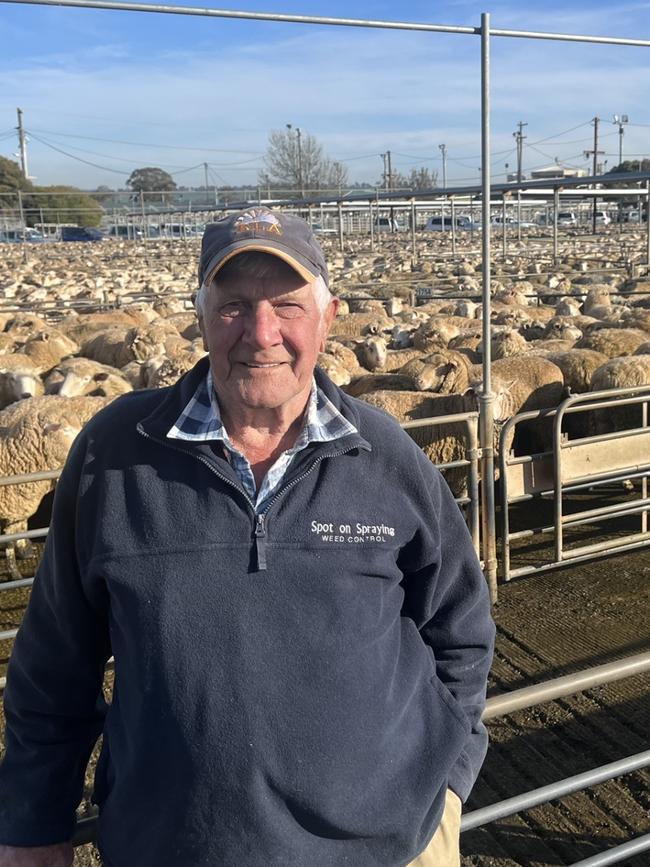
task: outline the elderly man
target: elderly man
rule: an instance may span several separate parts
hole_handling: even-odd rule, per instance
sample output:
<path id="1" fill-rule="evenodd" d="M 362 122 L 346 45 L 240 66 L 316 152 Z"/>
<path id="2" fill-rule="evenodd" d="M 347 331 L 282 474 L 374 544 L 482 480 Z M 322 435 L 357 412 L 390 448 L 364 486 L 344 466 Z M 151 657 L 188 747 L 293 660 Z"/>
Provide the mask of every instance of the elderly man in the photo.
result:
<path id="1" fill-rule="evenodd" d="M 336 311 L 323 254 L 306 223 L 291 215 L 254 208 L 208 226 L 203 240 L 197 309 L 208 356 L 169 390 L 129 393 L 96 416 L 77 439 L 56 492 L 52 530 L 10 665 L 6 695 L 7 749 L 0 779 L 0 865 L 69 865 L 70 839 L 88 757 L 99 734 L 104 733 L 93 796 L 99 807 L 98 845 L 107 867 L 308 867 L 459 864 L 460 799 L 467 798 L 484 756 L 487 736 L 480 721 L 494 634 L 486 589 L 462 516 L 440 475 L 390 417 L 342 393 L 315 366 Z M 101 690 L 105 662 L 115 656 L 114 696 L 107 711 Z"/>

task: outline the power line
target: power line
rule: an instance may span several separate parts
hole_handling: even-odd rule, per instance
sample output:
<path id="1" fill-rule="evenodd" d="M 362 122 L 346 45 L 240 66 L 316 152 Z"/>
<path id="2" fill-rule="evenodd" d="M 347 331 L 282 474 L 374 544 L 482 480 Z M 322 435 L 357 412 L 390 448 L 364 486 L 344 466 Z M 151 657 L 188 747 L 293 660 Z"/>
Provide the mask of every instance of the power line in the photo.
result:
<path id="1" fill-rule="evenodd" d="M 224 153 L 247 154 L 254 154 L 256 157 L 263 156 L 263 153 L 258 152 L 227 149 L 219 149 L 204 147 L 187 146 L 177 145 L 167 145 L 159 143 L 150 143 L 136 142 L 95 137 L 76 134 L 63 133 L 44 130 L 36 130 L 42 134 L 53 135 L 66 138 L 81 139 L 116 144 L 124 144 L 134 146 L 176 150 L 187 150 L 199 152 Z"/>
<path id="2" fill-rule="evenodd" d="M 128 176 L 130 173 L 117 170 L 104 166 L 95 163 L 69 153 L 41 139 L 33 133 L 30 133 L 31 137 L 47 147 L 64 155 L 72 159 L 99 169 L 124 176 Z"/>

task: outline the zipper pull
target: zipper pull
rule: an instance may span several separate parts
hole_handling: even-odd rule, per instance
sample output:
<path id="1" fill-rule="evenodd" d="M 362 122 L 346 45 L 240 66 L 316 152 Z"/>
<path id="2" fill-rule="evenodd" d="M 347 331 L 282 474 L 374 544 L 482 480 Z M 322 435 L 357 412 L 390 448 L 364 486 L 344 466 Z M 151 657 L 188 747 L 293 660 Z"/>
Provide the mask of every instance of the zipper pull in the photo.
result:
<path id="1" fill-rule="evenodd" d="M 267 569 L 266 556 L 266 538 L 265 517 L 263 513 L 256 516 L 255 535 L 255 543 L 257 562 L 257 567 L 258 571 L 263 571 Z"/>

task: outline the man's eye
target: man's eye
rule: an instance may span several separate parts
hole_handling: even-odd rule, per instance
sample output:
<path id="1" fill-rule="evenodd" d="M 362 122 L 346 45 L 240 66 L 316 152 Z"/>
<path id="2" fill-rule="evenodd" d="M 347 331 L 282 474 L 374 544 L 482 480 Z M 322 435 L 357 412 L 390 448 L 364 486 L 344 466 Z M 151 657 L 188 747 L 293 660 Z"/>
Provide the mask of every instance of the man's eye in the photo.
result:
<path id="1" fill-rule="evenodd" d="M 276 315 L 282 318 L 294 318 L 302 313 L 302 308 L 299 304 L 291 302 L 284 302 L 275 306 Z"/>
<path id="2" fill-rule="evenodd" d="M 243 305 L 237 302 L 233 302 L 222 306 L 219 311 L 221 315 L 225 317 L 232 318 L 241 315 L 243 312 Z"/>

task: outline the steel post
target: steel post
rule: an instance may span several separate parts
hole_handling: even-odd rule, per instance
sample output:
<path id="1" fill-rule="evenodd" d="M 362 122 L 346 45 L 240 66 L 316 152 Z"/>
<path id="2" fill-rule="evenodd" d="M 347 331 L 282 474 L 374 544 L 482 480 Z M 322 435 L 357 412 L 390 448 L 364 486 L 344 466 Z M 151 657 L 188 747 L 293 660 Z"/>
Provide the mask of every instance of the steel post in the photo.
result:
<path id="1" fill-rule="evenodd" d="M 553 193 L 554 197 L 553 214 L 553 261 L 554 265 L 557 264 L 558 254 L 558 222 L 559 200 L 559 188 L 555 187 Z"/>
<path id="2" fill-rule="evenodd" d="M 340 201 L 338 204 L 338 225 L 339 247 L 342 252 L 344 247 L 343 230 L 343 221 L 342 204 Z"/>
<path id="3" fill-rule="evenodd" d="M 481 149 L 482 171 L 482 294 L 483 310 L 482 329 L 483 351 L 483 388 L 479 397 L 480 409 L 479 421 L 480 427 L 479 435 L 482 452 L 482 503 L 482 535 L 484 567 L 493 604 L 497 601 L 497 577 L 494 467 L 494 397 L 491 386 L 491 329 L 490 325 L 491 311 L 491 237 L 490 214 L 491 178 L 490 113 L 490 13 L 481 13 L 481 116 L 482 128 Z"/>
<path id="4" fill-rule="evenodd" d="M 370 249 L 373 253 L 375 248 L 374 235 L 374 226 L 373 203 L 370 199 L 368 203 L 369 209 L 370 231 Z"/>
<path id="5" fill-rule="evenodd" d="M 456 237 L 455 205 L 454 198 L 452 195 L 450 198 L 451 226 L 452 248 L 452 256 L 455 260 L 457 250 Z"/>
<path id="6" fill-rule="evenodd" d="M 650 181 L 646 181 L 646 216 L 647 220 L 646 227 L 646 241 L 647 247 L 646 252 L 647 274 L 650 274 Z M 640 219 L 642 219 L 642 210 L 640 214 Z"/>
<path id="7" fill-rule="evenodd" d="M 506 226 L 507 216 L 507 195 L 504 191 L 502 195 L 502 256 L 505 262 L 507 255 L 507 230 Z"/>
<path id="8" fill-rule="evenodd" d="M 416 210 L 415 199 L 411 199 L 411 232 L 412 254 L 412 259 L 414 265 L 417 260 L 416 239 Z"/>

